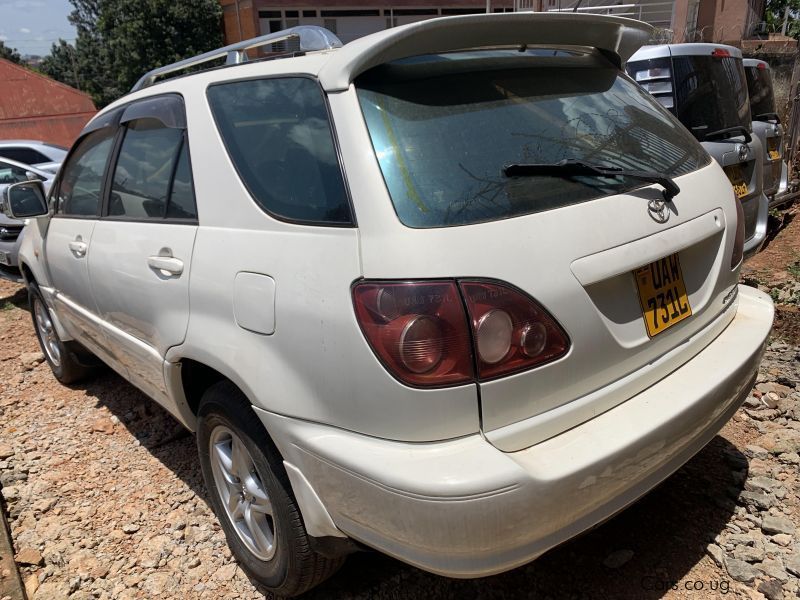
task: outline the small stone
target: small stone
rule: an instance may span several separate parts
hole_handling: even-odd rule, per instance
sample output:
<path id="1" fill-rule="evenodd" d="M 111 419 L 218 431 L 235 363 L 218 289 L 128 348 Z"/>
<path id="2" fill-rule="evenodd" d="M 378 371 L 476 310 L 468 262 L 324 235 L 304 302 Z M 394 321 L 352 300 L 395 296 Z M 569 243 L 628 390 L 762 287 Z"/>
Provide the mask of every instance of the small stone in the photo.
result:
<path id="1" fill-rule="evenodd" d="M 128 534 L 132 534 L 136 532 L 140 529 L 139 525 L 133 523 L 129 523 L 122 526 L 122 530 L 123 532 Z"/>
<path id="2" fill-rule="evenodd" d="M 214 575 L 215 579 L 222 581 L 228 581 L 232 579 L 235 575 L 237 567 L 236 563 L 230 563 L 219 568 Z"/>
<path id="3" fill-rule="evenodd" d="M 43 558 L 41 554 L 38 550 L 32 548 L 26 547 L 19 552 L 16 557 L 16 562 L 23 565 L 31 565 L 38 566 L 43 563 Z"/>
<path id="4" fill-rule="evenodd" d="M 795 532 L 795 525 L 790 519 L 783 517 L 770 516 L 763 517 L 761 528 L 766 534 L 782 534 L 780 533 L 791 535 Z"/>
<path id="5" fill-rule="evenodd" d="M 778 459 L 782 462 L 790 464 L 800 465 L 800 455 L 796 452 L 791 452 L 789 453 L 784 453 L 779 455 Z"/>
<path id="6" fill-rule="evenodd" d="M 768 494 L 758 492 L 744 491 L 739 494 L 740 501 L 747 505 L 756 507 L 761 510 L 767 510 L 774 505 L 775 501 L 774 497 Z"/>
<path id="7" fill-rule="evenodd" d="M 746 583 L 753 582 L 760 572 L 753 566 L 746 562 L 728 557 L 725 558 L 725 567 L 728 573 L 734 580 Z"/>
<path id="8" fill-rule="evenodd" d="M 770 580 L 762 581 L 758 586 L 758 591 L 762 593 L 768 600 L 783 600 L 784 597 L 783 586 L 778 580 L 772 579 Z"/>
<path id="9" fill-rule="evenodd" d="M 29 598 L 32 598 L 38 589 L 40 584 L 37 574 L 30 574 L 25 580 L 24 584 L 26 596 Z"/>
<path id="10" fill-rule="evenodd" d="M 762 563 L 755 565 L 756 568 L 767 576 L 778 580 L 786 584 L 789 580 L 789 576 L 784 569 L 782 563 L 778 560 L 765 559 Z"/>
<path id="11" fill-rule="evenodd" d="M 114 424 L 110 418 L 105 417 L 101 417 L 101 418 L 94 420 L 92 424 L 92 430 L 98 432 L 106 434 L 112 434 L 114 430 Z"/>
<path id="12" fill-rule="evenodd" d="M 787 547 L 791 544 L 792 539 L 791 535 L 782 533 L 783 534 L 777 534 L 772 537 L 772 541 L 776 544 L 783 547 Z"/>
<path id="13" fill-rule="evenodd" d="M 627 549 L 623 549 L 611 553 L 604 559 L 603 564 L 606 567 L 610 569 L 615 569 L 619 568 L 631 560 L 634 555 L 634 551 Z"/>
<path id="14" fill-rule="evenodd" d="M 13 456 L 15 453 L 14 449 L 10 445 L 6 444 L 0 444 L 0 460 L 4 460 Z"/>
<path id="15" fill-rule="evenodd" d="M 199 566 L 201 562 L 199 558 L 197 557 L 193 557 L 186 563 L 186 567 L 191 569 Z"/>
<path id="16" fill-rule="evenodd" d="M 800 548 L 796 548 L 796 552 L 788 557 L 785 566 L 786 570 L 794 575 L 800 579 Z"/>
<path id="17" fill-rule="evenodd" d="M 715 544 L 709 544 L 706 549 L 708 554 L 719 567 L 724 567 L 724 562 L 725 554 L 721 547 Z"/>
<path id="18" fill-rule="evenodd" d="M 754 563 L 762 561 L 766 557 L 764 550 L 750 546 L 739 545 L 734 549 L 733 554 L 735 559 L 744 561 L 750 563 Z"/>
<path id="19" fill-rule="evenodd" d="M 763 476 L 757 476 L 746 481 L 746 489 L 752 491 L 757 491 L 767 493 L 772 493 L 777 489 L 783 487 L 781 482 L 772 478 Z"/>
<path id="20" fill-rule="evenodd" d="M 43 362 L 45 358 L 42 352 L 32 352 L 30 353 L 23 353 L 19 355 L 20 362 L 25 370 L 30 370 L 34 369 L 37 365 Z"/>
<path id="21" fill-rule="evenodd" d="M 759 446 L 753 445 L 745 445 L 745 453 L 749 458 L 765 459 L 769 456 L 769 452 L 765 449 Z"/>

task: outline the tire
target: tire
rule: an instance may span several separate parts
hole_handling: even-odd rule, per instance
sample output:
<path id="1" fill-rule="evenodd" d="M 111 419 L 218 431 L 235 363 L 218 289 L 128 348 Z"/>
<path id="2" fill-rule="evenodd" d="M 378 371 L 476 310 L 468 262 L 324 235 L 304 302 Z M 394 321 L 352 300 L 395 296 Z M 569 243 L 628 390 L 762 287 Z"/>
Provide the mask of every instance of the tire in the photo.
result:
<path id="1" fill-rule="evenodd" d="M 198 412 L 197 442 L 203 476 L 213 509 L 224 531 L 231 551 L 245 571 L 277 596 L 292 597 L 308 591 L 335 573 L 344 562 L 344 558 L 327 558 L 312 549 L 279 452 L 255 415 L 247 398 L 231 382 L 223 381 L 210 387 L 203 395 Z"/>
<path id="2" fill-rule="evenodd" d="M 65 342 L 61 341 L 53 324 L 48 307 L 36 283 L 32 281 L 28 286 L 29 307 L 31 312 L 35 332 L 43 353 L 56 379 L 63 384 L 70 384 L 86 378 L 95 370 L 86 364 L 87 360 L 91 355 L 85 348 L 76 342 Z"/>

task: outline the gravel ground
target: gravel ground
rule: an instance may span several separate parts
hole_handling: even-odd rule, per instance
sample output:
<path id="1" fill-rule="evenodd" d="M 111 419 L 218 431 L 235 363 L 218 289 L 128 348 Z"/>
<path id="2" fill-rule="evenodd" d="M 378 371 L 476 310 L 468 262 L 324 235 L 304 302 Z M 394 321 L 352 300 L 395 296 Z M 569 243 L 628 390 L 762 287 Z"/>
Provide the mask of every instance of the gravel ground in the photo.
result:
<path id="1" fill-rule="evenodd" d="M 233 562 L 220 529 L 208 505 L 193 440 L 167 413 L 108 370 L 89 383 L 64 388 L 54 380 L 36 344 L 22 287 L 0 281 L 0 482 L 19 565 L 29 598 L 36 600 L 107 598 L 261 598 L 265 596 Z M 800 386 L 799 312 L 800 268 L 800 226 L 789 213 L 767 251 L 747 264 L 746 280 L 770 291 L 782 302 L 779 325 L 767 351 L 757 385 L 743 408 L 712 442 L 676 474 L 635 505 L 601 527 L 554 550 L 533 563 L 505 574 L 480 580 L 451 580 L 428 574 L 373 552 L 354 555 L 337 575 L 305 597 L 312 599 L 501 598 L 679 598 L 728 597 L 777 599 L 798 597 L 800 584 Z"/>

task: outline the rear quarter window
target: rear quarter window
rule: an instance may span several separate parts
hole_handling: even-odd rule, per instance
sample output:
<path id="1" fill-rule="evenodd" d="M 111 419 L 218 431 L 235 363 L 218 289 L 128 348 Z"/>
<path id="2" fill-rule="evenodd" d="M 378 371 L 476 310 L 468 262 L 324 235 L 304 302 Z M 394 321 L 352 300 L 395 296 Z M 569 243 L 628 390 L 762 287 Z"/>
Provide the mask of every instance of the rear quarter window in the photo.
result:
<path id="1" fill-rule="evenodd" d="M 562 178 L 546 176 L 509 178 L 503 174 L 504 166 L 516 163 L 554 163 L 568 159 L 632 170 L 653 171 L 673 177 L 691 172 L 710 162 L 709 156 L 676 119 L 622 73 L 597 55 L 573 53 L 569 56 L 543 56 L 540 50 L 527 53 L 497 51 L 460 57 L 451 55 L 420 57 L 375 68 L 356 79 L 357 92 L 375 152 L 398 216 L 406 226 L 421 228 L 470 224 L 548 210 L 643 186 L 642 182 L 624 178 Z"/>
<path id="2" fill-rule="evenodd" d="M 250 80 L 219 84 L 209 87 L 207 95 L 214 118 L 231 160 L 248 190 L 259 206 L 270 214 L 282 220 L 323 225 L 350 225 L 353 220 L 329 120 L 327 107 L 321 88 L 314 80 L 302 77 L 288 77 Z"/>

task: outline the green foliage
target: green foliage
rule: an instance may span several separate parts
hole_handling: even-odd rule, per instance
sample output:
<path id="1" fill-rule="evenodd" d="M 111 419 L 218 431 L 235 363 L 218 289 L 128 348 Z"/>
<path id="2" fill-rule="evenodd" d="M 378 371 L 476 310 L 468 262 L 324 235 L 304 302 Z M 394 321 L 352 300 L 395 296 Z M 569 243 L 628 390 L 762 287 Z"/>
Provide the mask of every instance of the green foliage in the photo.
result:
<path id="1" fill-rule="evenodd" d="M 781 33 L 787 6 L 789 11 L 786 34 L 796 39 L 800 39 L 800 0 L 766 0 L 765 5 L 765 18 L 770 32 Z"/>
<path id="2" fill-rule="evenodd" d="M 52 46 L 51 52 L 42 65 L 43 72 L 58 80 L 88 92 L 100 108 L 125 94 L 142 75 L 151 69 L 222 46 L 222 10 L 218 0 L 69 0 L 74 8 L 68 20 L 76 27 L 77 37 L 74 47 L 62 40 Z"/>
<path id="3" fill-rule="evenodd" d="M 21 57 L 16 49 L 6 46 L 3 41 L 0 40 L 0 58 L 8 60 L 17 64 L 21 64 Z"/>

